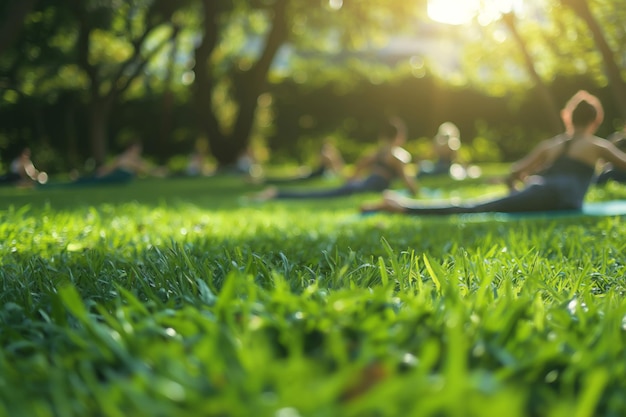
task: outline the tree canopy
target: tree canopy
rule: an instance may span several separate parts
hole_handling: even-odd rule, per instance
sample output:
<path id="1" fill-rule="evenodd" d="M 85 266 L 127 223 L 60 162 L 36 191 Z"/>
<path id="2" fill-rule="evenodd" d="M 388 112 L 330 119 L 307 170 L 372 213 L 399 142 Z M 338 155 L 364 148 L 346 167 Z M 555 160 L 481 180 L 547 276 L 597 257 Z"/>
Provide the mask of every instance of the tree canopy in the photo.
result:
<path id="1" fill-rule="evenodd" d="M 280 116 L 298 108 L 297 121 L 312 116 L 321 135 L 336 128 L 353 135 L 359 126 L 345 120 L 361 116 L 366 126 L 377 111 L 381 119 L 396 111 L 406 118 L 428 107 L 422 97 L 433 100 L 453 93 L 498 98 L 523 127 L 524 115 L 538 115 L 530 103 L 537 101 L 542 111 L 534 128 L 548 132 L 558 127 L 558 110 L 575 88 L 587 88 L 600 95 L 606 105 L 611 129 L 626 121 L 625 9 L 611 0 L 525 0 L 520 8 L 492 9 L 494 2 L 484 1 L 467 22 L 456 26 L 434 22 L 426 13 L 437 0 L 404 1 L 390 0 L 257 0 L 253 1 L 177 0 L 73 0 L 59 3 L 48 0 L 9 0 L 0 7 L 0 120 L 0 151 L 26 143 L 44 145 L 61 155 L 68 167 L 91 155 L 100 164 L 111 149 L 140 137 L 154 153 L 164 156 L 171 151 L 188 151 L 202 137 L 220 165 L 229 165 L 258 137 L 285 145 L 286 136 L 297 137 L 311 133 L 311 123 L 295 123 Z M 415 44 L 450 39 L 458 45 L 458 65 L 438 74 L 429 54 L 443 53 L 434 46 L 426 52 L 401 51 L 392 57 L 381 52 L 399 39 L 414 39 Z M 489 105 L 482 109 L 470 108 L 476 115 L 466 131 L 477 132 L 479 119 L 492 123 L 512 120 L 501 112 L 488 113 Z M 429 134 L 440 120 L 424 120 L 419 127 L 407 120 L 415 136 Z M 396 85 L 416 85 L 413 102 L 409 102 L 412 91 L 397 91 Z M 319 101 L 300 102 L 316 91 L 326 93 Z M 454 106 L 445 109 L 457 111 L 449 117 L 463 117 Z M 330 110 L 334 109 L 335 117 L 323 116 Z M 377 91 L 365 98 L 363 91 Z M 347 107 L 332 106 L 342 101 Z"/>

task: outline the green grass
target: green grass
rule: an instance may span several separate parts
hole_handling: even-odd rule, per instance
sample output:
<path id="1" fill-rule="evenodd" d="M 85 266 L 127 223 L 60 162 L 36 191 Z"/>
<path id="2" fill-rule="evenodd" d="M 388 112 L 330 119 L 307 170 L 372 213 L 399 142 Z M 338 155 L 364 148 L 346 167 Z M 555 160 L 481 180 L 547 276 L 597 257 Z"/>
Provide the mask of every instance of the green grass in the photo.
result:
<path id="1" fill-rule="evenodd" d="M 358 196 L 326 201 L 296 201 L 250 204 L 239 197 L 258 188 L 231 177 L 196 179 L 142 180 L 127 186 L 86 189 L 55 188 L 30 190 L 0 189 L 0 416 L 303 416 L 620 416 L 626 414 L 626 308 L 624 278 L 626 271 L 626 230 L 623 217 L 530 218 L 504 222 L 477 217 L 415 218 L 389 215 L 357 216 L 358 203 L 376 196 Z M 471 182 L 452 183 L 432 180 L 425 187 L 444 187 L 440 196 L 473 197 L 484 191 L 501 192 L 500 186 Z M 614 185 L 590 191 L 590 200 L 626 198 L 626 187 Z"/>

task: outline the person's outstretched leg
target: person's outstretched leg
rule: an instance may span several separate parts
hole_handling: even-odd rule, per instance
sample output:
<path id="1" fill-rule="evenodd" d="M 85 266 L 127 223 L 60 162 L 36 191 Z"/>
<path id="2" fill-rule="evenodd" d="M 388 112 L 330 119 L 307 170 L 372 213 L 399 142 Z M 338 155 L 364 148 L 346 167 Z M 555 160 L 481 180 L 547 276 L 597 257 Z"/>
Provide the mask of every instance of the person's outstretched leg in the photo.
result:
<path id="1" fill-rule="evenodd" d="M 309 191 L 295 190 L 280 190 L 274 187 L 271 187 L 257 194 L 257 200 L 263 201 L 271 199 L 304 199 L 327 198 L 346 196 L 358 193 L 371 192 L 379 192 L 384 190 L 389 185 L 389 181 L 379 176 L 371 176 L 362 181 L 357 181 L 349 182 L 339 187 L 327 189 L 318 189 Z"/>
<path id="2" fill-rule="evenodd" d="M 305 199 L 326 198 L 342 196 L 352 194 L 354 191 L 352 186 L 351 188 L 348 184 L 337 188 L 307 191 L 301 190 L 280 190 L 275 187 L 269 187 L 255 195 L 252 199 L 256 201 L 265 201 L 275 199 Z"/>
<path id="3" fill-rule="evenodd" d="M 391 193 L 385 193 L 382 202 L 361 206 L 361 212 L 385 211 L 415 215 L 434 215 L 457 214 L 488 212 L 519 213 L 524 212 L 551 211 L 560 209 L 558 193 L 551 187 L 537 184 L 529 187 L 523 191 L 500 198 L 469 205 L 445 205 L 441 206 L 427 205 L 414 200 Z"/>
<path id="4" fill-rule="evenodd" d="M 375 202 L 365 203 L 361 205 L 360 210 L 363 213 L 372 213 L 380 211 L 399 213 L 403 213 L 407 211 L 407 207 L 411 206 L 411 200 L 398 194 L 398 193 L 389 190 L 383 192 L 383 196 L 382 200 Z"/>

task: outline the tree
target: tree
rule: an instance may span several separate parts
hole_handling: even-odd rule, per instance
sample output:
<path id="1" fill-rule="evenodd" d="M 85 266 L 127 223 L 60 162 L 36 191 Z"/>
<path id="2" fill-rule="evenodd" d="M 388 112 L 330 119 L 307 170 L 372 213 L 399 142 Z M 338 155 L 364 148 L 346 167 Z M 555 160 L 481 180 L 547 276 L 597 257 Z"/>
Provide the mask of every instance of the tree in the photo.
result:
<path id="1" fill-rule="evenodd" d="M 134 81 L 142 75 L 148 63 L 177 35 L 178 27 L 172 24 L 171 19 L 178 6 L 169 0 L 142 1 L 138 0 L 122 2 L 113 1 L 99 2 L 88 0 L 73 0 L 68 4 L 77 24 L 76 54 L 78 64 L 88 78 L 87 105 L 90 122 L 89 137 L 93 156 L 97 164 L 102 163 L 107 153 L 108 137 L 107 129 L 112 107 L 130 87 Z"/>
<path id="2" fill-rule="evenodd" d="M 194 69 L 193 104 L 200 125 L 207 136 L 212 153 L 222 167 L 233 164 L 240 153 L 248 147 L 255 120 L 255 114 L 259 97 L 267 91 L 272 65 L 281 47 L 287 45 L 303 48 L 322 49 L 332 43 L 335 48 L 357 48 L 394 27 L 395 33 L 414 18 L 418 10 L 415 3 L 374 0 L 358 2 L 331 2 L 325 7 L 319 1 L 305 0 L 267 0 L 226 2 L 211 0 L 202 0 L 200 7 L 202 37 L 194 52 L 195 64 Z M 220 107 L 224 105 L 223 90 L 228 90 L 228 98 L 235 109 L 231 118 L 220 117 Z M 243 39 L 236 48 L 244 53 L 228 55 L 228 36 Z M 246 42 L 261 45 L 251 51 L 241 44 Z"/>
<path id="3" fill-rule="evenodd" d="M 579 18 L 583 20 L 591 33 L 601 55 L 607 77 L 609 81 L 615 102 L 623 121 L 626 121 L 626 82 L 622 76 L 622 72 L 616 58 L 616 54 L 611 48 L 603 31 L 602 26 L 592 12 L 590 8 L 587 0 L 561 0 L 561 4 L 573 10 Z M 614 2 L 611 6 L 623 9 L 623 5 L 617 7 Z M 623 20 L 619 20 L 623 31 Z M 626 51 L 621 51 L 622 54 Z"/>
<path id="4" fill-rule="evenodd" d="M 505 14 L 501 20 L 513 35 L 512 39 L 504 39 L 496 22 L 481 29 L 491 36 L 484 36 L 470 46 L 465 60 L 467 72 L 474 75 L 473 82 L 482 83 L 487 90 L 502 94 L 506 91 L 512 91 L 530 80 L 534 84 L 539 98 L 550 114 L 556 115 L 555 106 L 556 100 L 566 100 L 574 91 L 556 91 L 553 83 L 557 78 L 584 76 L 594 82 L 593 89 L 597 94 L 608 82 L 615 104 L 605 103 L 611 107 L 616 107 L 624 120 L 625 89 L 624 78 L 617 59 L 626 52 L 623 48 L 626 38 L 623 22 L 626 15 L 624 8 L 609 0 L 551 0 L 544 2 L 526 0 L 524 15 Z M 520 76 L 520 68 L 526 71 L 525 77 Z"/>
<path id="5" fill-rule="evenodd" d="M 8 149 L 21 141 L 20 147 L 26 139 L 31 145 L 46 144 L 49 138 L 44 122 L 47 115 L 44 109 L 47 103 L 56 101 L 66 88 L 78 82 L 70 67 L 71 59 L 65 46 L 64 29 L 68 18 L 61 10 L 51 7 L 47 0 L 34 2 L 29 1 L 22 4 L 7 4 L 4 17 L 7 25 L 2 30 L 11 40 L 3 39 L 4 48 L 0 58 L 0 81 L 4 95 L 0 107 L 10 108 L 15 115 L 2 124 L 7 127 L 5 145 Z M 49 44 L 53 38 L 58 47 L 50 48 Z M 20 19 L 17 25 L 12 19 Z M 8 26 L 14 29 L 7 31 Z"/>
<path id="6" fill-rule="evenodd" d="M 229 74 L 237 77 L 234 95 L 239 107 L 236 121 L 230 133 L 226 133 L 225 123 L 220 121 L 214 107 L 213 102 L 219 75 L 212 65 L 212 56 L 220 42 L 220 31 L 223 27 L 222 20 L 236 14 L 236 7 L 211 0 L 203 0 L 201 4 L 203 36 L 195 50 L 195 80 L 193 92 L 194 106 L 200 125 L 207 134 L 211 151 L 221 165 L 229 165 L 234 163 L 239 155 L 248 145 L 254 119 L 255 103 L 265 86 L 269 69 L 278 49 L 286 39 L 286 10 L 287 0 L 277 0 L 271 8 L 273 15 L 269 32 L 259 58 L 250 68 L 237 74 Z"/>
<path id="7" fill-rule="evenodd" d="M 10 98 L 17 105 L 21 102 L 35 112 L 36 126 L 43 126 L 41 114 L 32 103 L 64 103 L 66 114 L 61 117 L 75 125 L 76 116 L 74 108 L 84 108 L 88 118 L 88 132 L 79 136 L 88 138 L 92 155 L 98 164 L 103 162 L 110 140 L 108 132 L 112 108 L 132 90 L 138 90 L 141 83 L 135 82 L 147 79 L 146 68 L 177 35 L 180 25 L 172 23 L 173 16 L 188 1 L 150 0 L 70 0 L 61 3 L 51 0 L 28 0 L 21 3 L 16 2 L 2 14 L 13 29 L 3 27 L 0 31 L 14 39 L 0 57 L 0 76 L 14 93 Z M 67 126 L 69 152 L 71 156 L 76 145 L 75 127 Z M 20 30 L 10 21 L 24 15 Z M 35 136 L 46 138 L 45 129 L 39 127 Z M 6 44 L 2 38 L 0 45 Z"/>
<path id="8" fill-rule="evenodd" d="M 17 0 L 15 1 L 5 3 L 5 8 L 2 21 L 0 21 L 0 56 L 15 41 L 23 27 L 26 16 L 30 13 L 38 0 Z"/>
<path id="9" fill-rule="evenodd" d="M 528 74 L 533 81 L 538 91 L 542 104 L 547 111 L 545 116 L 555 132 L 560 130 L 562 126 L 561 120 L 559 116 L 560 112 L 553 95 L 549 88 L 538 73 L 534 64 L 534 60 L 529 51 L 523 38 L 517 29 L 515 12 L 509 12 L 502 15 L 502 20 L 505 24 L 513 36 L 515 41 L 518 45 L 523 57 L 525 67 Z"/>

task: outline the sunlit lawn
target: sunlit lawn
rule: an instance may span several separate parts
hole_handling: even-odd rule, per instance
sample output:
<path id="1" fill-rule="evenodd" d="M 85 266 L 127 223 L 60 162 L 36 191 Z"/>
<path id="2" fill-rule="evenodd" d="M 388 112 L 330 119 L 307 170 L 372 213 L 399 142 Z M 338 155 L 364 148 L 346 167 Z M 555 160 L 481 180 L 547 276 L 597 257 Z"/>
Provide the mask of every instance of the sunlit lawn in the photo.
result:
<path id="1" fill-rule="evenodd" d="M 126 186 L 94 188 L 0 189 L 0 347 L 0 416 L 502 416 L 625 416 L 626 412 L 626 303 L 624 296 L 626 233 L 623 217 L 510 218 L 499 216 L 416 218 L 389 215 L 359 216 L 358 203 L 376 196 L 357 196 L 332 200 L 253 203 L 240 197 L 259 188 L 234 177 L 142 180 Z M 502 193 L 502 185 L 429 179 L 423 183 L 429 195 L 473 197 L 483 192 Z M 605 189 L 592 189 L 590 200 L 626 198 L 626 187 L 611 184 Z"/>

